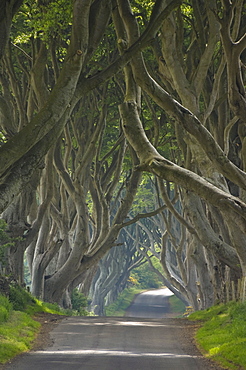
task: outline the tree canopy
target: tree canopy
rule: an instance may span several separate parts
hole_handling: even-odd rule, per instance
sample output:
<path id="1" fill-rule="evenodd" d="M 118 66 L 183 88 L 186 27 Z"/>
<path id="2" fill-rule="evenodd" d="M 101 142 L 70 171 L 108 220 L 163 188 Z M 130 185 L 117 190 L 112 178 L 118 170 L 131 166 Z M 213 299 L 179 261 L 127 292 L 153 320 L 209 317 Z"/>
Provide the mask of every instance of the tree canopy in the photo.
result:
<path id="1" fill-rule="evenodd" d="M 100 261 L 105 261 L 104 271 L 108 275 L 107 286 L 112 286 L 110 278 L 119 267 L 125 282 L 130 265 L 143 258 L 151 265 L 151 253 L 160 259 L 163 267 L 162 280 L 178 295 L 195 308 L 207 307 L 217 300 L 223 300 L 226 283 L 246 277 L 246 226 L 245 119 L 246 115 L 245 72 L 246 40 L 245 29 L 246 3 L 242 0 L 179 1 L 175 0 L 74 0 L 70 2 L 62 0 L 2 1 L 0 8 L 0 212 L 7 223 L 10 237 L 17 238 L 15 244 L 9 247 L 5 271 L 23 284 L 23 261 L 25 255 L 30 268 L 33 294 L 48 301 L 69 305 L 72 290 L 79 285 L 87 294 L 95 283 L 95 276 L 99 277 Z M 119 250 L 117 257 L 112 250 Z"/>

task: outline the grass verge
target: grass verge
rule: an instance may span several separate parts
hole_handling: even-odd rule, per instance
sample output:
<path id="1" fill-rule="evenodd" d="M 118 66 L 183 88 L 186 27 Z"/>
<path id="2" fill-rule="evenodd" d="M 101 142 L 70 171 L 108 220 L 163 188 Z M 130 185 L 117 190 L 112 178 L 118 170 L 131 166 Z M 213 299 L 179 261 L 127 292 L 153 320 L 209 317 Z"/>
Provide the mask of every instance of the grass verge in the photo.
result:
<path id="1" fill-rule="evenodd" d="M 39 331 L 41 324 L 32 318 L 38 313 L 47 313 L 51 314 L 72 316 L 77 315 L 82 316 L 93 315 L 84 309 L 87 301 L 78 291 L 74 297 L 74 309 L 64 310 L 57 304 L 52 304 L 43 302 L 35 298 L 28 292 L 15 283 L 9 285 L 9 291 L 8 296 L 2 295 L 0 293 L 0 364 L 4 364 L 20 353 L 28 351 L 32 346 L 33 342 Z"/>
<path id="2" fill-rule="evenodd" d="M 170 311 L 172 313 L 178 314 L 177 315 L 177 316 L 181 316 L 185 313 L 186 309 L 186 307 L 184 303 L 178 298 L 174 295 L 173 295 L 169 297 Z"/>
<path id="3" fill-rule="evenodd" d="M 40 326 L 38 322 L 33 320 L 29 315 L 23 312 L 17 311 L 13 311 L 10 316 L 7 322 L 0 324 L 0 363 L 4 363 L 15 356 L 30 349 L 32 343 L 35 338 Z"/>
<path id="4" fill-rule="evenodd" d="M 107 306 L 105 310 L 106 316 L 124 316 L 127 308 L 128 308 L 133 300 L 135 295 L 140 293 L 144 290 L 133 287 L 130 288 L 126 289 L 118 296 L 117 300 L 108 306 Z"/>
<path id="5" fill-rule="evenodd" d="M 198 344 L 200 348 L 206 356 L 212 359 L 221 365 L 229 369 L 238 370 L 246 369 L 246 303 L 231 302 L 223 305 L 217 305 L 203 311 L 199 311 L 192 313 L 189 317 L 190 320 L 200 320 L 202 324 L 201 328 L 197 331 L 196 338 Z"/>
<path id="6" fill-rule="evenodd" d="M 53 305 L 47 304 L 34 298 L 27 292 L 19 287 L 14 287 L 11 291 L 10 297 L 6 297 L 0 294 L 0 365 L 5 363 L 17 355 L 30 349 L 34 340 L 35 339 L 40 327 L 40 323 L 34 320 L 32 316 L 40 312 L 44 312 L 63 315 L 67 313 L 61 311 L 58 305 Z"/>

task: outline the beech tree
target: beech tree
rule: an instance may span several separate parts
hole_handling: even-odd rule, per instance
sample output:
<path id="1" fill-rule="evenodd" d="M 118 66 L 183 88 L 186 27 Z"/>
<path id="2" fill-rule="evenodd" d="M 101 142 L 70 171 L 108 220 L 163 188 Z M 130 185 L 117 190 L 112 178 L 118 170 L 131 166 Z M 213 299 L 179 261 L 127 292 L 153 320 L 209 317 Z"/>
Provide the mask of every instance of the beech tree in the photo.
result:
<path id="1" fill-rule="evenodd" d="M 173 216 L 182 224 L 186 237 L 182 252 L 192 251 L 189 258 L 194 277 L 185 279 L 178 285 L 168 260 L 166 232 L 163 228 L 162 250 L 160 254 L 164 269 L 164 276 L 179 293 L 183 289 L 184 295 L 197 308 L 195 301 L 201 286 L 208 287 L 214 268 L 219 266 L 221 282 L 229 276 L 233 281 L 246 276 L 245 221 L 245 75 L 243 70 L 245 54 L 245 5 L 243 0 L 201 1 L 194 0 L 183 2 L 176 0 L 158 1 L 118 0 L 74 0 L 71 6 L 66 0 L 13 1 L 1 3 L 0 36 L 1 60 L 0 83 L 0 122 L 1 126 L 0 167 L 0 211 L 7 222 L 12 238 L 20 237 L 15 245 L 9 249 L 9 271 L 23 284 L 23 257 L 26 250 L 32 277 L 32 290 L 34 295 L 69 306 L 69 292 L 81 283 L 90 286 L 97 265 L 110 249 L 117 245 L 120 230 L 128 224 L 130 212 L 141 181 L 141 173 L 145 171 L 158 178 L 158 186 L 164 200 L 160 205 L 171 208 L 169 197 L 165 195 L 165 188 L 177 186 L 181 208 Z M 217 295 L 214 290 L 214 297 L 207 299 L 203 307 L 210 305 Z M 199 285 L 202 270 L 207 282 Z M 184 258 L 178 266 L 180 275 Z"/>
<path id="2" fill-rule="evenodd" d="M 187 29 L 180 29 L 183 24 L 182 9 L 171 14 L 165 19 L 162 25 L 159 45 L 154 45 L 159 56 L 159 75 L 161 82 L 151 76 L 140 53 L 131 61 L 132 72 L 136 83 L 160 106 L 172 117 L 184 158 L 183 166 L 179 166 L 161 155 L 152 144 L 144 132 L 139 116 L 137 103 L 132 97 L 120 106 L 125 135 L 137 153 L 140 160 L 140 169 L 151 172 L 161 178 L 178 184 L 186 189 L 184 199 L 189 217 L 195 229 L 196 238 L 206 247 L 207 242 L 212 243 L 213 251 L 220 250 L 219 260 L 231 267 L 232 276 L 239 277 L 241 272 L 245 275 L 245 206 L 243 194 L 245 189 L 245 175 L 243 161 L 239 165 L 232 162 L 236 159 L 229 152 L 229 147 L 237 141 L 244 151 L 244 135 L 241 130 L 245 124 L 239 111 L 245 108 L 245 93 L 241 83 L 236 85 L 236 79 L 243 80 L 240 56 L 245 47 L 245 35 L 243 36 L 243 25 L 241 21 L 243 2 L 238 2 L 236 6 L 226 1 L 222 5 L 220 17 L 216 2 L 206 2 L 199 10 L 192 1 L 192 19 L 195 23 L 190 29 L 189 42 L 184 42 L 184 35 Z M 211 229 L 206 220 L 206 211 L 202 214 L 198 211 L 199 207 L 192 193 L 197 194 L 204 202 L 214 225 L 219 230 L 219 238 L 211 239 L 210 233 Z M 231 70 L 228 49 L 223 55 L 223 50 L 216 55 L 216 67 L 213 61 L 216 46 L 225 47 L 225 38 L 232 49 L 237 50 L 237 69 Z M 137 35 L 138 27 L 132 16 L 123 19 L 129 44 L 134 30 Z M 221 99 L 220 91 L 225 91 L 223 76 L 227 82 L 228 100 Z M 130 14 L 130 8 L 124 3 L 121 7 L 121 14 Z M 214 85 L 211 96 L 211 66 L 213 66 Z M 222 111 L 221 104 L 228 109 L 229 116 Z M 186 48 L 186 58 L 181 51 L 181 45 Z M 197 58 L 190 60 L 190 49 Z M 237 125 L 233 133 L 229 133 L 233 125 Z M 175 99 L 167 90 L 171 91 L 179 101 Z M 222 242 L 229 240 L 229 245 Z M 205 44 L 200 45 L 203 39 Z M 192 32 L 197 32 L 197 36 Z"/>
<path id="3" fill-rule="evenodd" d="M 23 0 L 13 0 L 9 1 L 7 0 L 3 0 L 0 5 L 0 56 L 0 60 L 3 57 L 6 45 L 8 44 L 9 36 L 11 28 L 12 20 L 15 14 L 16 13 L 23 2 Z"/>

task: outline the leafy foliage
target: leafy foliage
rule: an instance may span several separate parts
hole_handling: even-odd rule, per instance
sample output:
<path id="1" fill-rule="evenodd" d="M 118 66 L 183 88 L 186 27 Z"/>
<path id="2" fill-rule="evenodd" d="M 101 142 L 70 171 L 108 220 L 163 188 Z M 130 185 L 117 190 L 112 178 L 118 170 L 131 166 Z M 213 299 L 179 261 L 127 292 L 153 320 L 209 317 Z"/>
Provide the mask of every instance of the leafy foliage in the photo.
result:
<path id="1" fill-rule="evenodd" d="M 0 146 L 4 144 L 6 142 L 6 138 L 2 132 L 0 130 Z"/>
<path id="2" fill-rule="evenodd" d="M 9 236 L 6 231 L 7 231 L 7 226 L 6 222 L 2 219 L 0 219 L 0 273 L 1 271 L 1 267 L 5 266 L 6 262 L 6 248 L 10 247 L 10 246 L 14 245 L 14 243 L 15 239 L 9 237 Z"/>
<path id="3" fill-rule="evenodd" d="M 14 41 L 16 43 L 27 43 L 30 37 L 36 38 L 38 36 L 43 41 L 47 42 L 51 39 L 58 37 L 64 37 L 69 38 L 71 27 L 71 21 L 72 11 L 71 2 L 65 0 L 51 1 L 45 4 L 32 0 L 24 3 L 21 8 L 21 12 L 18 12 L 14 20 L 14 27 L 16 34 Z"/>
<path id="4" fill-rule="evenodd" d="M 153 190 L 151 178 L 152 177 L 147 174 L 143 174 L 142 180 L 137 192 L 135 199 L 133 203 L 132 210 L 133 213 L 141 213 L 150 212 L 154 210 L 155 208 L 155 193 Z"/>
<path id="5" fill-rule="evenodd" d="M 154 1 L 146 0 L 135 0 L 133 3 L 132 8 L 135 15 L 137 16 L 140 26 L 146 24 L 149 19 L 154 3 Z"/>
<path id="6" fill-rule="evenodd" d="M 16 284 L 10 286 L 10 292 L 9 299 L 13 306 L 13 309 L 17 311 L 22 311 L 26 308 L 28 304 L 35 303 L 35 301 L 33 297 L 26 291 Z"/>
<path id="7" fill-rule="evenodd" d="M 7 297 L 0 295 L 0 324 L 7 321 L 11 312 L 12 312 L 12 305 Z"/>
<path id="8" fill-rule="evenodd" d="M 73 290 L 71 299 L 72 303 L 72 307 L 73 309 L 78 311 L 79 313 L 83 308 L 87 307 L 88 303 L 87 299 L 84 295 L 83 293 L 79 292 L 79 291 L 77 288 Z"/>
<path id="9" fill-rule="evenodd" d="M 134 281 L 136 286 L 141 289 L 156 289 L 161 287 L 163 283 L 159 280 L 157 275 L 152 271 L 151 270 L 147 262 L 137 268 L 135 268 L 132 272 L 130 276 Z M 159 262 L 156 257 L 155 259 L 157 264 L 159 264 Z"/>

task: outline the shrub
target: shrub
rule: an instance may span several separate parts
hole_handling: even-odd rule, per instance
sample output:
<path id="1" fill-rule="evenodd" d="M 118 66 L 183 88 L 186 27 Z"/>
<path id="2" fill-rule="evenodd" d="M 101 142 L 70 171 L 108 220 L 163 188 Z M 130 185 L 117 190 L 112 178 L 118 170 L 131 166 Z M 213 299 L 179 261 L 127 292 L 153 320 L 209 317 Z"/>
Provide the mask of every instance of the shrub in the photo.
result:
<path id="1" fill-rule="evenodd" d="M 0 219 L 0 272 L 3 273 L 3 267 L 5 267 L 7 260 L 6 256 L 6 252 L 7 248 L 14 245 L 15 243 L 19 238 L 10 238 L 8 234 L 7 233 L 7 223 L 2 219 Z"/>
<path id="2" fill-rule="evenodd" d="M 87 299 L 82 292 L 81 294 L 77 288 L 73 290 L 71 299 L 72 305 L 72 307 L 74 310 L 81 311 L 81 308 L 83 312 L 83 308 L 87 307 L 88 303 Z"/>
<path id="3" fill-rule="evenodd" d="M 159 279 L 156 273 L 151 270 L 148 263 L 146 263 L 132 270 L 131 275 L 129 278 L 130 286 L 134 285 L 135 286 L 140 289 L 156 289 L 160 288 L 163 284 L 163 282 L 159 280 Z M 156 258 L 152 258 L 152 262 L 155 268 L 158 269 L 160 268 L 160 263 L 158 259 Z"/>
<path id="4" fill-rule="evenodd" d="M 24 289 L 19 286 L 20 285 L 14 284 L 16 285 L 11 285 L 10 288 L 9 299 L 13 306 L 13 309 L 16 311 L 22 311 L 26 308 L 28 304 L 35 303 L 35 301 L 31 295 Z"/>
<path id="5" fill-rule="evenodd" d="M 12 309 L 12 305 L 8 298 L 2 295 L 0 295 L 0 306 L 6 307 L 5 308 L 9 311 L 13 310 Z"/>
<path id="6" fill-rule="evenodd" d="M 9 282 L 7 278 L 5 276 L 1 275 L 0 276 L 0 294 L 6 297 L 10 296 L 9 295 Z M 0 259 L 0 265 L 1 263 L 1 257 Z"/>
<path id="7" fill-rule="evenodd" d="M 0 307 L 0 324 L 7 321 L 9 316 L 9 314 L 6 308 L 1 306 Z"/>
<path id="8" fill-rule="evenodd" d="M 6 322 L 7 321 L 12 310 L 12 305 L 9 301 L 8 298 L 4 297 L 5 296 L 0 295 L 0 323 Z"/>

